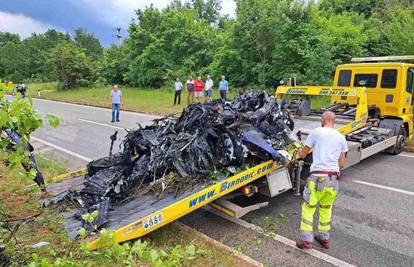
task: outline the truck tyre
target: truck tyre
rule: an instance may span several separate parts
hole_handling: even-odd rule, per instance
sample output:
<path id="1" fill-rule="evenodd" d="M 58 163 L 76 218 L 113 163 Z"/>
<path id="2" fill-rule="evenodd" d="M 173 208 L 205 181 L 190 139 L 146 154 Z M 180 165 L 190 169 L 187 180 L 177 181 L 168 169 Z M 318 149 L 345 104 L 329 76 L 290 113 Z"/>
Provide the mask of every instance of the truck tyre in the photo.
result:
<path id="1" fill-rule="evenodd" d="M 403 127 L 401 127 L 399 132 L 397 138 L 396 144 L 390 148 L 390 153 L 394 155 L 397 155 L 401 153 L 405 144 L 407 133 L 406 129 Z"/>

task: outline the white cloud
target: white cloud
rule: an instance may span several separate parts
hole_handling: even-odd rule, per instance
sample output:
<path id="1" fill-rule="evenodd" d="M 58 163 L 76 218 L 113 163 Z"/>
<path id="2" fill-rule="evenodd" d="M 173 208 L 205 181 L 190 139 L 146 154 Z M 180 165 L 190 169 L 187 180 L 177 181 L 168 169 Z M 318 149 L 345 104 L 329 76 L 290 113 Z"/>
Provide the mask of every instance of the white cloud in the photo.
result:
<path id="1" fill-rule="evenodd" d="M 142 9 L 151 5 L 157 8 L 163 8 L 167 6 L 172 0 L 139 0 L 141 1 L 133 0 L 104 0 L 106 1 L 98 0 L 79 0 L 75 2 L 80 8 L 84 9 L 86 8 L 93 11 L 95 18 L 108 25 L 114 27 L 119 26 L 123 27 L 127 27 L 127 26 L 135 16 L 135 10 Z M 235 15 L 235 9 L 236 5 L 234 0 L 222 0 L 222 14 L 228 14 L 232 17 L 236 16 Z"/>
<path id="2" fill-rule="evenodd" d="M 45 24 L 32 18 L 25 16 L 21 14 L 13 14 L 0 11 L 0 31 L 7 32 L 15 33 L 19 34 L 22 39 L 29 37 L 33 33 L 43 33 L 50 28 L 57 28 L 50 25 Z"/>
<path id="3" fill-rule="evenodd" d="M 131 21 L 135 16 L 135 10 L 144 8 L 151 5 L 151 3 L 158 8 L 163 8 L 169 4 L 171 0 L 139 0 L 141 1 L 133 0 L 104 0 L 106 1 L 98 0 L 79 0 L 75 2 L 79 7 L 79 8 L 92 10 L 91 14 L 94 14 L 95 18 L 103 23 L 113 27 L 121 26 L 126 27 Z"/>
<path id="4" fill-rule="evenodd" d="M 224 15 L 228 15 L 233 18 L 235 17 L 236 5 L 235 1 L 233 0 L 222 0 L 222 8 L 221 13 Z"/>

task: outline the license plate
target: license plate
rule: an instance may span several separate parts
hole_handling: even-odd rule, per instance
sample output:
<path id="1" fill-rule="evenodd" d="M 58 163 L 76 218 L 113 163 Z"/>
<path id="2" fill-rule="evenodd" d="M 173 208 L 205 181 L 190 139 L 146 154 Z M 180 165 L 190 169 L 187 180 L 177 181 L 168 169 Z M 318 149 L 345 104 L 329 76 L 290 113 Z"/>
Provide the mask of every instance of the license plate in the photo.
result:
<path id="1" fill-rule="evenodd" d="M 145 230 L 151 228 L 160 223 L 163 221 L 163 217 L 162 213 L 158 213 L 158 214 L 153 215 L 145 219 L 144 219 L 143 223 L 143 227 Z"/>

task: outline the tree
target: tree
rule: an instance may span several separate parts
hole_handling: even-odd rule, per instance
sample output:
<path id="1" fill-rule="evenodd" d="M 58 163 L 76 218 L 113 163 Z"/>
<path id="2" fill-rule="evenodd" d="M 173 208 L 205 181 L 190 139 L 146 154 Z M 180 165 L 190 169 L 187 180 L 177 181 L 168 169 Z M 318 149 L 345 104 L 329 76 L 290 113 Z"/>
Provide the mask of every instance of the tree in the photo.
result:
<path id="1" fill-rule="evenodd" d="M 42 82 L 47 81 L 51 81 L 56 80 L 56 74 L 54 70 L 53 65 L 51 61 L 51 53 L 52 49 L 56 47 L 58 43 L 70 40 L 68 36 L 64 34 L 53 29 L 51 29 L 42 34 L 33 34 L 22 42 L 23 46 L 21 48 L 26 58 L 27 59 L 21 62 L 23 75 L 26 80 L 37 81 Z"/>
<path id="2" fill-rule="evenodd" d="M 23 52 L 21 43 L 7 42 L 6 44 L 0 47 L 0 77 L 7 80 L 19 82 L 26 78 L 25 69 L 24 63 L 27 58 Z"/>
<path id="3" fill-rule="evenodd" d="M 363 14 L 367 18 L 376 12 L 383 10 L 386 6 L 387 0 L 351 0 L 353 1 L 345 0 L 322 0 L 320 3 L 320 10 L 330 12 L 334 14 L 351 13 Z"/>
<path id="4" fill-rule="evenodd" d="M 4 46 L 5 45 L 9 42 L 15 43 L 16 44 L 20 43 L 20 38 L 18 34 L 14 34 L 6 32 L 0 32 L 0 47 Z"/>
<path id="5" fill-rule="evenodd" d="M 98 60 L 102 54 L 103 52 L 103 48 L 100 43 L 98 39 L 92 34 L 88 33 L 88 31 L 84 28 L 77 28 L 76 30 L 75 28 L 75 33 L 74 40 L 75 44 L 84 49 L 85 49 L 86 54 L 94 60 Z"/>
<path id="6" fill-rule="evenodd" d="M 57 78 L 50 60 L 50 54 L 52 49 L 60 42 L 70 40 L 71 37 L 52 29 L 42 34 L 33 34 L 21 42 L 18 35 L 6 34 L 1 34 L 0 39 L 5 40 L 10 40 L 5 44 L 0 47 L 0 63 L 2 67 L 0 69 L 0 74 L 3 78 L 19 82 L 24 80 L 39 81 L 52 81 Z"/>
<path id="7" fill-rule="evenodd" d="M 217 29 L 205 20 L 197 20 L 197 12 L 187 7 L 179 9 L 168 8 L 162 11 L 152 7 L 137 11 L 137 23 L 132 23 L 129 28 L 129 35 L 126 40 L 126 50 L 128 67 L 128 71 L 126 77 L 132 84 L 142 86 L 160 86 L 175 76 L 186 76 L 189 74 L 204 74 L 214 57 L 214 51 L 218 44 L 216 41 L 217 33 Z"/>
<path id="8" fill-rule="evenodd" d="M 398 55 L 409 55 L 414 54 L 414 9 L 404 9 L 396 8 L 389 11 L 387 15 L 384 31 L 384 34 L 388 40 L 388 48 L 391 54 Z"/>
<path id="9" fill-rule="evenodd" d="M 214 23 L 218 21 L 220 18 L 221 4 L 221 0 L 191 0 L 188 4 L 187 6 L 197 11 L 197 19 L 201 20 L 205 20 L 210 23 Z"/>
<path id="10" fill-rule="evenodd" d="M 93 72 L 92 63 L 90 59 L 86 54 L 84 49 L 81 48 L 70 42 L 62 42 L 53 50 L 52 54 L 52 58 L 57 76 L 61 88 L 65 90 L 75 88 L 81 86 L 88 86 L 93 77 L 92 76 Z"/>
<path id="11" fill-rule="evenodd" d="M 237 46 L 238 42 L 233 33 L 236 22 L 235 20 L 226 18 L 221 20 L 221 24 L 218 32 L 216 41 L 219 45 L 215 51 L 212 63 L 211 63 L 206 72 L 214 77 L 219 77 L 224 74 L 230 82 L 232 86 L 237 85 L 241 85 L 249 83 L 246 76 L 247 70 L 246 61 L 243 60 Z"/>
<path id="12" fill-rule="evenodd" d="M 122 45 L 119 47 L 113 45 L 106 49 L 105 49 L 98 63 L 96 76 L 101 77 L 111 84 L 122 84 L 124 80 L 124 73 L 127 71 L 127 67 L 125 59 L 124 48 Z"/>

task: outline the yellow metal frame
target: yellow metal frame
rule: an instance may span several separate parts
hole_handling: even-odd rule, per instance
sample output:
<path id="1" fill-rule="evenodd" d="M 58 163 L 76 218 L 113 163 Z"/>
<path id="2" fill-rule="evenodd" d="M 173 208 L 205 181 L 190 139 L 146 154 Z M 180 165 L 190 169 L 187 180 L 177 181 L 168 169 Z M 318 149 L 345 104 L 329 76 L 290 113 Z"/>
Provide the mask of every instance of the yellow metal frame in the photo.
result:
<path id="1" fill-rule="evenodd" d="M 118 243 L 138 238 L 143 236 L 191 212 L 237 189 L 262 177 L 281 167 L 274 160 L 269 160 L 217 183 L 203 189 L 196 193 L 174 203 L 164 208 L 138 220 L 120 228 L 115 230 L 114 241 Z M 104 245 L 97 239 L 91 242 L 91 250 L 96 249 Z"/>
<path id="2" fill-rule="evenodd" d="M 80 176 L 88 174 L 87 173 L 87 168 L 83 168 L 70 172 L 60 175 L 53 177 L 52 182 L 53 183 L 59 182 L 65 180 Z"/>
<path id="3" fill-rule="evenodd" d="M 409 139 L 414 138 L 414 125 L 413 121 L 414 115 L 413 105 L 411 99 L 413 95 L 406 91 L 407 73 L 409 68 L 414 68 L 414 64 L 403 63 L 399 62 L 379 62 L 377 63 L 365 63 L 345 64 L 337 66 L 333 82 L 334 87 L 338 85 L 340 71 L 347 70 L 351 71 L 350 86 L 343 86 L 340 88 L 351 88 L 355 80 L 355 75 L 362 74 L 375 74 L 378 76 L 376 87 L 366 89 L 367 95 L 368 103 L 376 106 L 380 111 L 380 116 L 384 118 L 389 116 L 401 118 L 408 128 L 409 132 L 408 133 Z M 397 78 L 395 88 L 382 88 L 381 84 L 383 72 L 385 70 L 393 70 L 397 71 Z M 390 96 L 392 94 L 392 99 L 390 102 L 386 101 L 386 97 Z M 396 60 L 403 57 L 392 57 Z M 334 101 L 339 97 L 333 97 Z M 410 58 L 413 56 L 408 56 L 404 58 Z"/>
<path id="4" fill-rule="evenodd" d="M 354 88 L 345 88 L 347 89 L 333 87 L 323 86 L 279 86 L 276 91 L 276 99 L 282 99 L 284 95 L 297 95 L 320 96 L 329 96 L 331 99 L 331 103 L 333 98 L 338 99 L 336 102 L 347 102 L 351 101 L 356 103 L 356 114 L 354 120 L 338 129 L 338 131 L 345 135 L 356 130 L 361 128 L 365 126 L 368 118 L 368 106 L 366 89 L 362 87 Z"/>

